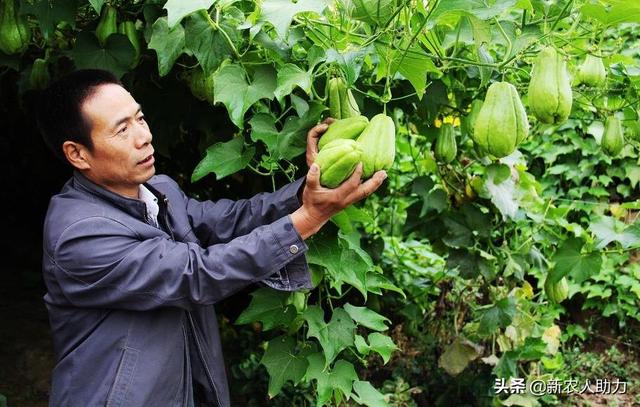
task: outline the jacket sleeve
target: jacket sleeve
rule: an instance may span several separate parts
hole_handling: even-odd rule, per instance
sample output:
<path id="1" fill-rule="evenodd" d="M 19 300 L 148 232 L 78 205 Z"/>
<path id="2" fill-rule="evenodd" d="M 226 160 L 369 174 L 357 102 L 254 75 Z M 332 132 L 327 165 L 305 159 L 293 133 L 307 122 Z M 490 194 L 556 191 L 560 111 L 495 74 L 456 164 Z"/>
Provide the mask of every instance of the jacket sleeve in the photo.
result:
<path id="1" fill-rule="evenodd" d="M 113 219 L 102 217 L 90 217 L 76 222 L 65 229 L 56 243 L 52 257 L 56 265 L 54 269 L 63 294 L 70 303 L 79 307 L 100 307 L 145 310 L 165 306 L 176 306 L 188 309 L 195 304 L 212 304 L 255 282 L 260 281 L 278 272 L 303 255 L 308 248 L 291 223 L 289 216 L 284 216 L 271 223 L 257 227 L 247 234 L 237 237 L 226 243 L 202 247 L 195 243 L 177 242 L 161 236 L 143 240 L 128 226 Z"/>
<path id="2" fill-rule="evenodd" d="M 188 197 L 182 193 L 191 225 L 196 235 L 204 244 L 208 245 L 227 242 L 236 237 L 247 234 L 257 227 L 266 224 L 291 213 L 301 206 L 297 196 L 299 190 L 303 184 L 305 178 L 301 178 L 287 185 L 272 193 L 260 193 L 249 199 L 244 199 L 236 201 L 225 199 L 214 201 L 199 201 Z"/>

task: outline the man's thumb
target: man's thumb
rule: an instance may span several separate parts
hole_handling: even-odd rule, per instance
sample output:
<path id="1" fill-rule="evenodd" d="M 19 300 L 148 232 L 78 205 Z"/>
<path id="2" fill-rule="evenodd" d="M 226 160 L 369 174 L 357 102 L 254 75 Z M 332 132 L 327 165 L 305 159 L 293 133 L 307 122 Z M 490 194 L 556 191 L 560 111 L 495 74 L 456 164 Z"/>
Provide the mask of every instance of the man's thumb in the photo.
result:
<path id="1" fill-rule="evenodd" d="M 310 168 L 307 175 L 307 185 L 311 187 L 316 187 L 319 185 L 320 171 L 319 166 L 315 163 L 313 163 Z"/>

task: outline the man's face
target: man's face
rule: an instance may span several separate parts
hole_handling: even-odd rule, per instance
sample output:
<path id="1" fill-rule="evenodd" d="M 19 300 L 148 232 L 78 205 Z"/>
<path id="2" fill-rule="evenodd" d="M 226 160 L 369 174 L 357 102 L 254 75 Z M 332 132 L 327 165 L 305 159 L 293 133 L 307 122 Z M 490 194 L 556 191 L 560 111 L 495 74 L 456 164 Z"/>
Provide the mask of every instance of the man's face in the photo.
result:
<path id="1" fill-rule="evenodd" d="M 82 106 L 82 113 L 91 125 L 91 137 L 93 144 L 93 151 L 86 151 L 86 160 L 89 166 L 83 172 L 90 180 L 116 193 L 133 198 L 138 198 L 139 185 L 151 178 L 155 172 L 152 142 L 152 136 L 139 105 L 123 87 L 115 84 L 100 85 L 95 89 L 93 95 L 86 99 Z"/>

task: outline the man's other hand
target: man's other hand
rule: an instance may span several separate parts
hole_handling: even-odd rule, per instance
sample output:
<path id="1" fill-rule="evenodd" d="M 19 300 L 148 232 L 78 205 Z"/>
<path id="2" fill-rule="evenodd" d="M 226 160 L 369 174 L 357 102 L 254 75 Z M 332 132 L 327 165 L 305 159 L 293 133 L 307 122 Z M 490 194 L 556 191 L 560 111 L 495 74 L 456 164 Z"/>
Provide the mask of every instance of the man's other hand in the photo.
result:
<path id="1" fill-rule="evenodd" d="M 364 182 L 361 181 L 362 171 L 362 163 L 359 163 L 353 174 L 339 186 L 334 189 L 323 188 L 320 184 L 320 169 L 316 164 L 312 164 L 307 176 L 302 198 L 302 206 L 291 214 L 292 223 L 304 240 L 314 234 L 334 215 L 346 207 L 367 197 L 378 189 L 386 177 L 386 172 L 382 170 L 375 173 L 371 178 Z"/>

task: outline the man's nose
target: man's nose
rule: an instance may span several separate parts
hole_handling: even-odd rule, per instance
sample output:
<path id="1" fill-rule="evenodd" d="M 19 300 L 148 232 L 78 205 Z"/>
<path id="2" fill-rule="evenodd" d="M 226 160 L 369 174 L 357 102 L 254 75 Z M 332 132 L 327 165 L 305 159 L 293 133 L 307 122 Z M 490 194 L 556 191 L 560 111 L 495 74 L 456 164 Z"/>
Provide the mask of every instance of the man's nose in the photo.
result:
<path id="1" fill-rule="evenodd" d="M 137 125 L 136 140 L 136 147 L 139 148 L 143 147 L 148 144 L 152 142 L 152 135 L 149 128 L 146 123 L 142 123 Z"/>

